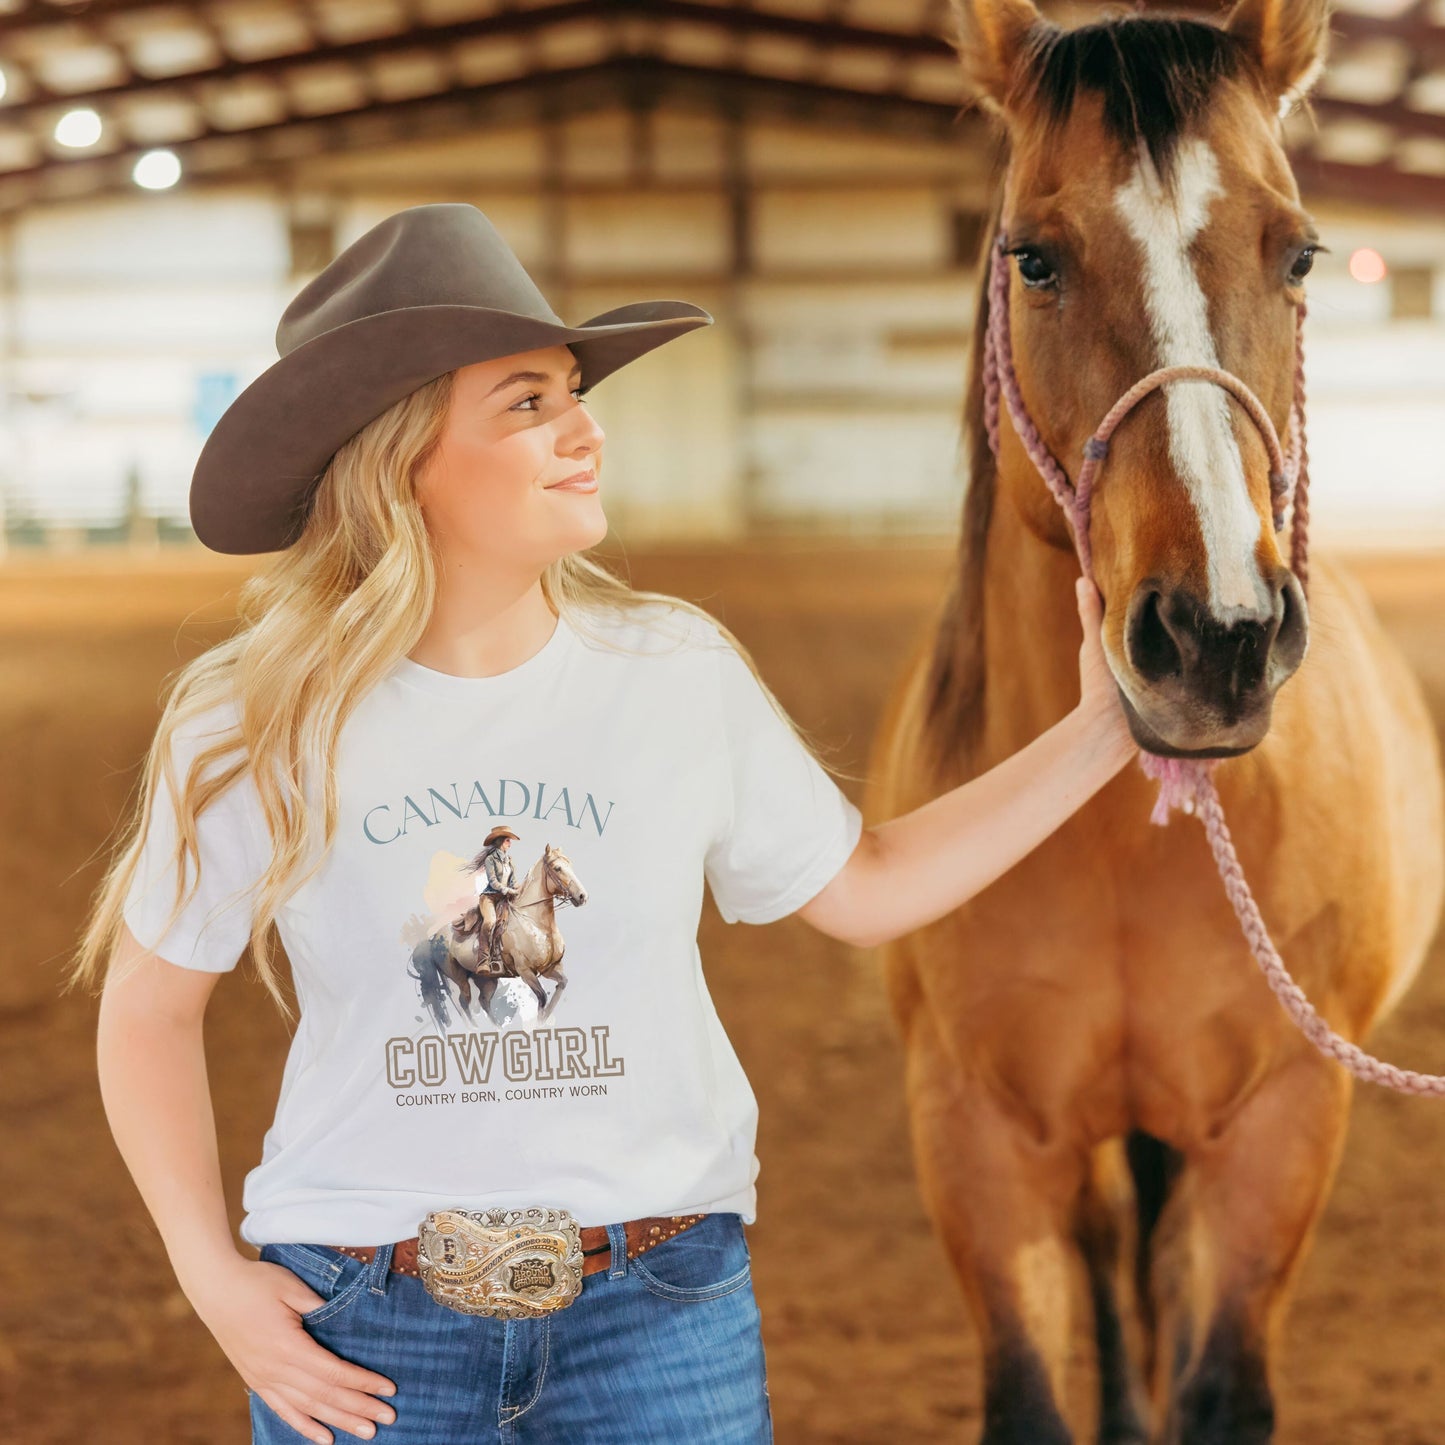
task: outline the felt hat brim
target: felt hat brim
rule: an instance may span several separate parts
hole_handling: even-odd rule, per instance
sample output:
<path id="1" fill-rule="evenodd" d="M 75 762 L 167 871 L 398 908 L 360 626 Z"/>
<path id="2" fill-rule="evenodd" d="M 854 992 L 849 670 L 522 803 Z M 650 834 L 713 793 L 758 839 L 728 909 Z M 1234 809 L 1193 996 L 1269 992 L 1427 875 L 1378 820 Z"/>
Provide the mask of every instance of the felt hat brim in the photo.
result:
<path id="1" fill-rule="evenodd" d="M 713 317 L 700 307 L 681 301 L 649 301 L 622 306 L 574 328 L 506 310 L 454 304 L 412 306 L 363 317 L 316 336 L 280 358 L 236 396 L 207 437 L 194 470 L 189 493 L 189 517 L 199 541 L 216 552 L 237 555 L 262 553 L 290 547 L 304 527 L 315 485 L 338 448 L 391 405 L 436 376 L 466 365 L 554 345 L 570 345 L 581 367 L 581 387 L 589 388 L 616 370 L 670 340 L 711 323 Z"/>

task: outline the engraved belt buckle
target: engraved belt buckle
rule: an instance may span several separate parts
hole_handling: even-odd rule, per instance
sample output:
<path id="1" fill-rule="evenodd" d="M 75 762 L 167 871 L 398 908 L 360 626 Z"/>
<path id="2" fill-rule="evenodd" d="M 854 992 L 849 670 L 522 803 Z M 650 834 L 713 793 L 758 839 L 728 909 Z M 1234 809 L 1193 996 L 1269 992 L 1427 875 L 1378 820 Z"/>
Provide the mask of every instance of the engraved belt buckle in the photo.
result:
<path id="1" fill-rule="evenodd" d="M 546 1208 L 509 1209 L 496 1208 L 480 1211 L 449 1209 L 429 1212 L 418 1227 L 418 1270 L 425 1288 L 437 1302 L 464 1313 L 503 1318 L 543 1317 L 570 1304 L 581 1290 L 583 1260 L 579 1227 L 567 1210 Z"/>

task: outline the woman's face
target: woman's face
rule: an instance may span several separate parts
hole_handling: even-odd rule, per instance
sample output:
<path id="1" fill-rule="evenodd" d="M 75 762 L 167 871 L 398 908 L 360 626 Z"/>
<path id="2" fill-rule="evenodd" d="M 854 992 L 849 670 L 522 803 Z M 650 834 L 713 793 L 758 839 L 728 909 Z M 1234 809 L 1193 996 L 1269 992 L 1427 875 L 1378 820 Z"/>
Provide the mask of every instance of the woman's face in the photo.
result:
<path id="1" fill-rule="evenodd" d="M 465 366 L 455 371 L 450 408 L 440 441 L 418 479 L 417 494 L 429 528 L 447 560 L 491 567 L 494 571 L 538 573 L 558 557 L 593 546 L 604 538 L 607 526 L 597 486 L 603 432 L 578 396 L 580 370 L 570 349 L 559 345 Z"/>

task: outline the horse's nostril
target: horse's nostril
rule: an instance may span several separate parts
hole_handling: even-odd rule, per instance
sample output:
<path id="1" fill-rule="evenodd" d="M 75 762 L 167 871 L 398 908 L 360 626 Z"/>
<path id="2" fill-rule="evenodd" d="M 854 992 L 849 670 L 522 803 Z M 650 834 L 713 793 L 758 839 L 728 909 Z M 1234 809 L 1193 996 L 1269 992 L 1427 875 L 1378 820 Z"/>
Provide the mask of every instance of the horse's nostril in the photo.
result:
<path id="1" fill-rule="evenodd" d="M 1268 661 L 1271 686 L 1278 686 L 1297 669 L 1307 649 L 1309 628 L 1307 609 L 1299 582 L 1292 573 L 1284 572 L 1281 581 L 1281 616 L 1273 640 L 1273 644 Z"/>
<path id="2" fill-rule="evenodd" d="M 1183 669 L 1183 656 L 1161 613 L 1159 592 L 1151 591 L 1136 607 L 1126 635 L 1126 647 L 1129 660 L 1141 677 L 1150 682 L 1158 682 L 1170 677 L 1181 676 Z"/>

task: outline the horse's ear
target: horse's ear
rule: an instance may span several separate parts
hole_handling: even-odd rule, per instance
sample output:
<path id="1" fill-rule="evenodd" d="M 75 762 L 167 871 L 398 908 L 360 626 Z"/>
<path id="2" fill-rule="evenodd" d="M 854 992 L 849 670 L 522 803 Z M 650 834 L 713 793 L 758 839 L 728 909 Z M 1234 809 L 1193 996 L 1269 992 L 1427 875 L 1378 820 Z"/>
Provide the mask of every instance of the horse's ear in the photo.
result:
<path id="1" fill-rule="evenodd" d="M 1017 79 L 1028 36 L 1035 28 L 1046 24 L 1031 0 L 953 0 L 954 32 L 952 39 L 959 55 L 971 98 L 1002 115 Z"/>
<path id="2" fill-rule="evenodd" d="M 1268 89 L 1284 110 L 1307 93 L 1324 67 L 1328 38 L 1328 0 L 1239 0 L 1228 16 L 1225 28 L 1244 42 L 1259 66 Z"/>

